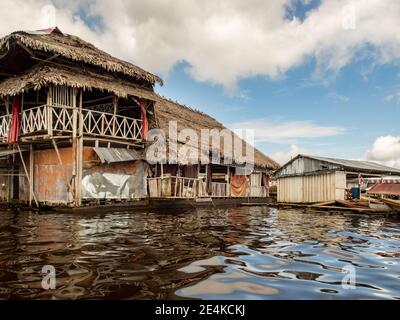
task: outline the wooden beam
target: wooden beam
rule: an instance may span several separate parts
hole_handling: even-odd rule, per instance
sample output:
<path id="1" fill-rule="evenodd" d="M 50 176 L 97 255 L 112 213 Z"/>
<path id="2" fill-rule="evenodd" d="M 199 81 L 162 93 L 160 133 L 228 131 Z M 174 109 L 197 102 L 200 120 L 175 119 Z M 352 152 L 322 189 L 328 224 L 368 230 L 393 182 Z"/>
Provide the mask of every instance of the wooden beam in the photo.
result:
<path id="1" fill-rule="evenodd" d="M 33 58 L 37 58 L 37 57 L 33 50 L 24 45 L 22 42 L 18 41 L 17 40 L 17 44 L 23 49 Z"/>
<path id="2" fill-rule="evenodd" d="M 30 182 L 29 186 L 29 205 L 32 206 L 32 203 L 34 191 L 34 149 L 32 144 L 30 145 L 29 162 L 29 172 L 31 184 Z"/>
<path id="3" fill-rule="evenodd" d="M 76 186 L 77 186 L 76 190 L 77 192 L 76 197 L 78 206 L 81 206 L 82 202 L 82 181 L 83 171 L 82 173 L 83 167 L 83 116 L 82 112 L 83 102 L 83 90 L 81 89 L 79 90 L 78 121 L 78 125 L 77 148 L 77 172 L 76 176 L 77 180 Z"/>
<path id="4" fill-rule="evenodd" d="M 62 159 L 60 154 L 59 151 L 57 144 L 54 138 L 50 139 L 52 140 L 53 146 L 56 152 L 59 162 L 60 165 L 63 165 Z"/>
<path id="5" fill-rule="evenodd" d="M 73 128 L 72 137 L 72 150 L 73 170 L 72 174 L 74 181 L 74 198 L 73 202 L 76 207 L 79 203 L 78 191 L 79 185 L 78 187 L 77 167 L 78 169 L 77 160 L 77 126 L 78 128 L 77 121 L 77 114 L 78 112 L 76 106 L 76 102 L 77 98 L 75 93 L 75 89 L 74 88 L 73 101 L 73 119 L 72 123 Z"/>
<path id="6" fill-rule="evenodd" d="M 82 103 L 84 104 L 89 104 L 99 102 L 105 100 L 111 99 L 114 97 L 112 96 L 106 96 L 108 97 L 97 98 L 99 99 L 89 100 Z"/>
<path id="7" fill-rule="evenodd" d="M 22 162 L 26 177 L 27 177 L 29 185 L 30 185 L 30 189 L 34 190 L 33 189 L 33 185 L 24 160 L 23 157 L 22 152 L 19 145 L 17 143 L 17 146 L 21 160 Z M 34 199 L 37 206 L 38 207 L 39 207 L 39 203 L 34 192 L 32 192 L 33 199 Z"/>

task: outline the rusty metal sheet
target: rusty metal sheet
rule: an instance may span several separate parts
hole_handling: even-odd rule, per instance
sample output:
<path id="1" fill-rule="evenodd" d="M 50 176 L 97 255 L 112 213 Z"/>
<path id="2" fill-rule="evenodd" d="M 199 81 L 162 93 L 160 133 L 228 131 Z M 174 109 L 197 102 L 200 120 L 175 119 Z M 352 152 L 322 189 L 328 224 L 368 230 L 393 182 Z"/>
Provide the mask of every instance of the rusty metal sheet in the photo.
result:
<path id="1" fill-rule="evenodd" d="M 132 161 L 139 160 L 143 160 L 143 153 L 135 150 L 122 148 L 94 148 L 94 150 L 100 159 L 101 163 L 112 163 Z"/>
<path id="2" fill-rule="evenodd" d="M 372 187 L 367 193 L 374 194 L 396 195 L 400 195 L 400 183 L 379 183 Z"/>

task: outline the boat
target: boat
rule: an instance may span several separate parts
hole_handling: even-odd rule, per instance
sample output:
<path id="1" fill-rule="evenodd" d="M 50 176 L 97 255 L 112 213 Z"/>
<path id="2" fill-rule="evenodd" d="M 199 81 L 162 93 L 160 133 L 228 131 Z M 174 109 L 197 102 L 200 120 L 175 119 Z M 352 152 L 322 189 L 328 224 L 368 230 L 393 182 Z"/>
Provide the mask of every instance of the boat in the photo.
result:
<path id="1" fill-rule="evenodd" d="M 382 199 L 382 201 L 392 209 L 397 212 L 400 213 L 400 200 L 396 200 Z"/>

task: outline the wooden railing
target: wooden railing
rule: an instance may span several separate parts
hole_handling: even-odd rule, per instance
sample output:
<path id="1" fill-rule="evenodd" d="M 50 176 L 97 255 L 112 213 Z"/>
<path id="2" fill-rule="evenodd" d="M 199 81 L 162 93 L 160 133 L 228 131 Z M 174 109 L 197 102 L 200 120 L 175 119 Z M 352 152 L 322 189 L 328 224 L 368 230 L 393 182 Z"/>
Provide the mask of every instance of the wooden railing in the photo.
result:
<path id="1" fill-rule="evenodd" d="M 148 178 L 150 194 L 150 198 L 192 198 L 207 197 L 206 186 L 205 182 L 201 179 L 196 179 L 181 177 L 165 177 L 163 178 L 159 177 L 157 178 Z"/>
<path id="2" fill-rule="evenodd" d="M 50 136 L 54 133 L 72 133 L 75 125 L 78 133 L 79 121 L 78 109 L 65 106 L 54 106 L 45 105 L 25 110 L 21 112 L 21 135 L 24 136 L 36 134 L 43 132 Z M 139 141 L 141 139 L 142 121 L 139 119 L 130 118 L 103 112 L 95 111 L 86 109 L 82 109 L 81 119 L 82 119 L 83 134 L 89 136 Z M 0 116 L 0 137 L 7 138 L 8 133 L 11 120 L 11 115 Z"/>
<path id="3" fill-rule="evenodd" d="M 7 138 L 11 121 L 11 115 L 5 115 L 0 117 L 0 137 L 3 138 Z"/>
<path id="4" fill-rule="evenodd" d="M 249 192 L 249 196 L 252 197 L 267 197 L 267 191 L 265 187 L 263 186 L 250 186 Z"/>
<path id="5" fill-rule="evenodd" d="M 46 106 L 36 107 L 31 109 L 25 110 L 21 112 L 21 135 L 28 135 L 34 133 L 43 131 L 48 130 L 49 126 L 49 117 L 50 119 L 49 110 Z"/>
<path id="6" fill-rule="evenodd" d="M 126 117 L 103 112 L 89 110 L 83 109 L 83 125 L 84 133 L 96 136 L 100 136 L 130 140 L 141 140 L 142 121 L 138 119 L 130 118 Z"/>
<path id="7" fill-rule="evenodd" d="M 226 183 L 224 183 L 212 182 L 212 197 L 229 197 L 229 185 Z"/>

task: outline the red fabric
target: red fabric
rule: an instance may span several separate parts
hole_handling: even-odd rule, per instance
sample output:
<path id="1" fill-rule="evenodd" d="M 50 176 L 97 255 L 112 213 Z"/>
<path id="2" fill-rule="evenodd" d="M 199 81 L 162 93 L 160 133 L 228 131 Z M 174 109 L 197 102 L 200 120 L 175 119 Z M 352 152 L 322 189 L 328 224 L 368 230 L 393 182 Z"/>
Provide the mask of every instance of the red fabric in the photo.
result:
<path id="1" fill-rule="evenodd" d="M 8 143 L 17 143 L 19 138 L 20 115 L 21 109 L 21 104 L 20 97 L 16 96 L 13 101 L 12 110 L 12 117 L 9 129 L 8 136 Z"/>
<path id="2" fill-rule="evenodd" d="M 141 133 L 142 135 L 142 139 L 146 141 L 148 138 L 149 125 L 148 124 L 147 112 L 145 107 L 145 103 L 144 99 L 141 99 L 140 103 L 141 115 L 142 125 L 142 129 Z"/>
<path id="3" fill-rule="evenodd" d="M 247 177 L 243 175 L 231 175 L 230 183 L 231 187 L 231 196 L 234 197 L 246 197 L 247 195 L 247 188 L 248 184 Z"/>

